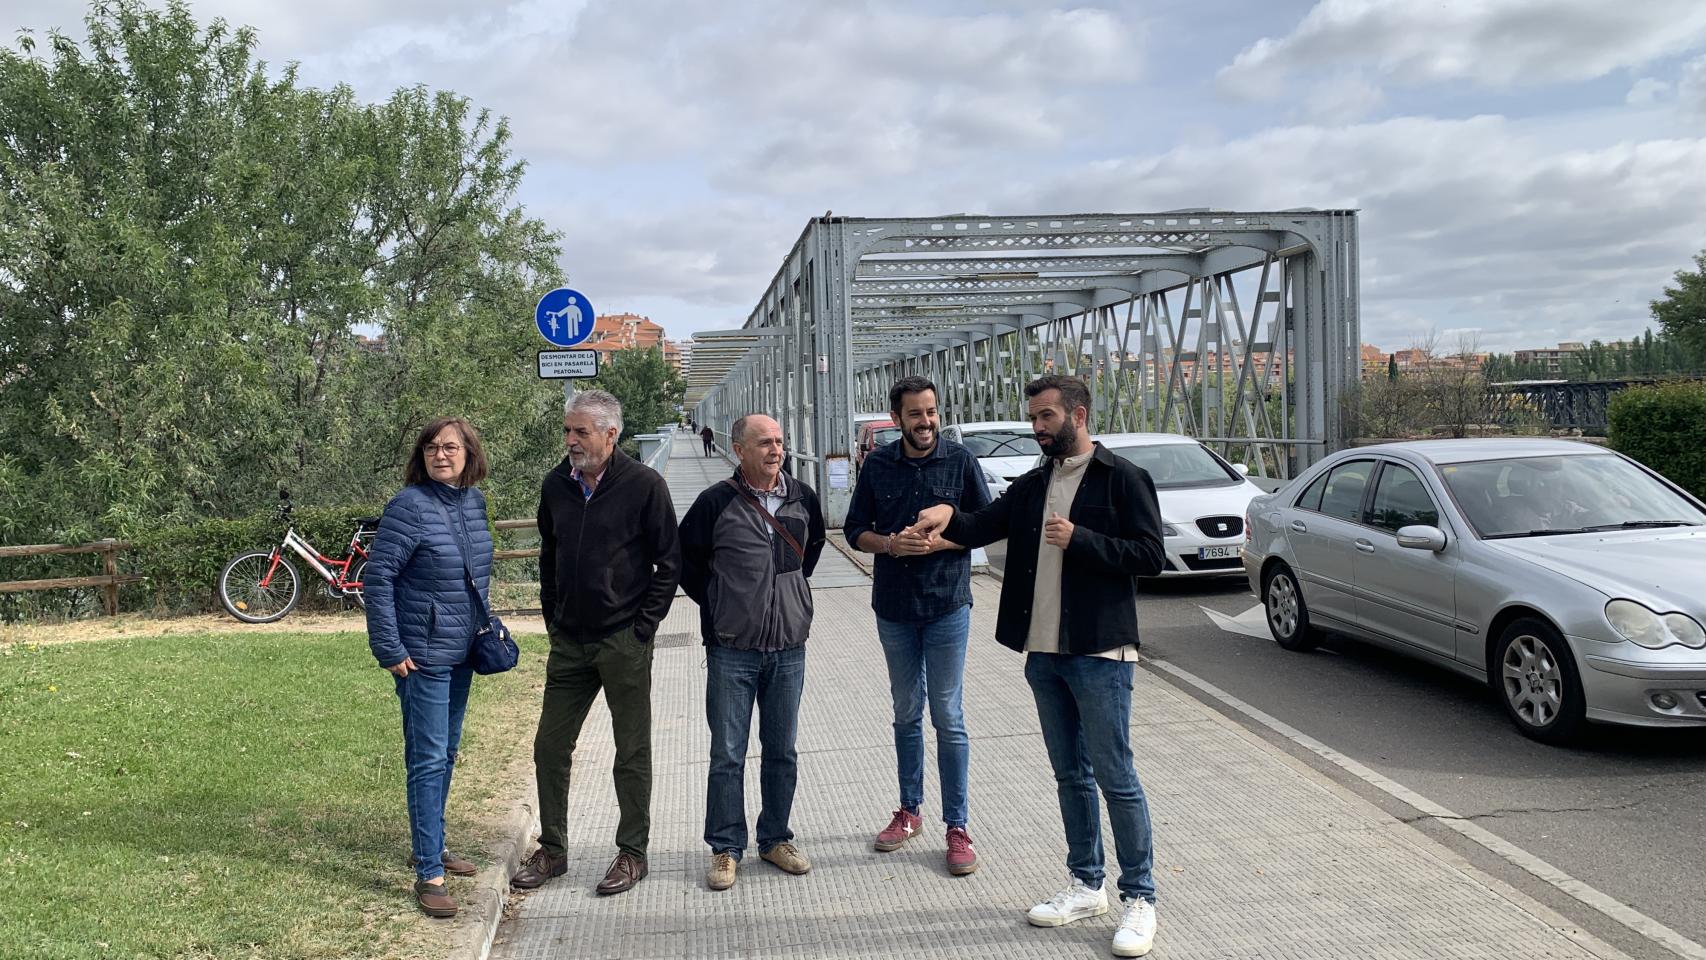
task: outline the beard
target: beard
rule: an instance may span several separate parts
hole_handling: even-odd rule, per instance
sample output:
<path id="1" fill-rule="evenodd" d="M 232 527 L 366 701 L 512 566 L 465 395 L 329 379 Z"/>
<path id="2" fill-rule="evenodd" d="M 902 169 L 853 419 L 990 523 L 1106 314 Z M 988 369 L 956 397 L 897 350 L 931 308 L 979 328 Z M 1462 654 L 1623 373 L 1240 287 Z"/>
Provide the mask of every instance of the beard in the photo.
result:
<path id="1" fill-rule="evenodd" d="M 903 433 L 903 441 L 905 446 L 916 452 L 923 453 L 927 452 L 934 448 L 939 438 L 939 432 L 934 428 L 930 428 L 929 433 L 930 437 L 928 445 L 920 445 L 915 438 L 914 431 L 910 430 Z"/>
<path id="2" fill-rule="evenodd" d="M 1067 456 L 1076 444 L 1080 433 L 1071 420 L 1067 420 L 1053 434 L 1047 433 L 1037 434 L 1036 438 L 1044 453 L 1052 458 L 1057 459 Z"/>

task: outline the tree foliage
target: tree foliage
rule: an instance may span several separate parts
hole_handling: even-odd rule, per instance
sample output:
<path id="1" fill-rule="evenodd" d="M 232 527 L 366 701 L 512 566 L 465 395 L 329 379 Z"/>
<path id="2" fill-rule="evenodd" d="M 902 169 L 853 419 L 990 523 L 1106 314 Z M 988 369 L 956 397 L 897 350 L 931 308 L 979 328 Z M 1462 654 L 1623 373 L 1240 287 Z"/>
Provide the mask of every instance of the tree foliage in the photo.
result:
<path id="1" fill-rule="evenodd" d="M 558 281 L 556 236 L 512 203 L 524 166 L 510 157 L 507 124 L 452 93 L 405 88 L 380 104 L 362 103 L 344 85 L 325 91 L 300 85 L 292 68 L 272 77 L 253 57 L 255 35 L 217 21 L 201 28 L 180 1 L 159 10 L 122 0 L 92 7 L 83 45 L 57 33 L 0 50 L 0 437 L 0 542 L 132 535 L 165 518 L 236 517 L 266 506 L 276 486 L 287 482 L 303 503 L 372 503 L 394 490 L 415 432 L 435 415 L 466 414 L 482 429 L 494 467 L 492 493 L 527 499 L 556 453 L 554 392 L 534 379 L 527 317 L 537 295 Z"/>
<path id="2" fill-rule="evenodd" d="M 659 346 L 646 348 L 631 348 L 615 351 L 603 360 L 598 377 L 585 383 L 586 387 L 606 390 L 616 397 L 623 407 L 623 438 L 655 432 L 664 425 L 678 421 L 678 408 L 685 398 L 685 380 L 666 360 Z"/>
<path id="3" fill-rule="evenodd" d="M 1655 334 L 1650 328 L 1640 336 L 1623 342 L 1609 344 L 1596 340 L 1587 343 L 1583 349 L 1566 355 L 1557 370 L 1537 362 L 1519 363 L 1513 355 L 1494 354 L 1489 357 L 1485 367 L 1492 382 L 1527 380 L 1562 379 L 1579 381 L 1655 378 L 1706 372 L 1706 351 L 1665 331 Z"/>
<path id="4" fill-rule="evenodd" d="M 1675 286 L 1666 286 L 1663 297 L 1650 302 L 1651 313 L 1668 336 L 1686 344 L 1698 355 L 1706 355 L 1706 250 L 1694 256 L 1695 271 L 1681 270 L 1674 275 Z"/>

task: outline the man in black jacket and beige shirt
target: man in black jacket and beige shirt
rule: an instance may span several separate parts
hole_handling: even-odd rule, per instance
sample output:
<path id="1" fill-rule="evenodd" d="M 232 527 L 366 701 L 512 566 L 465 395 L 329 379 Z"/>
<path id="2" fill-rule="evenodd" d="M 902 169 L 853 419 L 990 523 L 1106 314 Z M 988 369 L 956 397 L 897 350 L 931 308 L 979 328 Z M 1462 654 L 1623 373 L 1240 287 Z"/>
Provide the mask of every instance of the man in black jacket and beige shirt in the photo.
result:
<path id="1" fill-rule="evenodd" d="M 1107 912 L 1097 786 L 1106 800 L 1120 869 L 1118 888 L 1126 911 L 1111 945 L 1116 956 L 1143 956 L 1151 950 L 1155 929 L 1151 826 L 1146 799 L 1135 771 L 1129 739 L 1131 691 L 1138 644 L 1135 577 L 1160 574 L 1164 561 L 1162 524 L 1154 484 L 1146 472 L 1090 440 L 1088 427 L 1091 398 L 1082 380 L 1046 375 L 1025 387 L 1033 431 L 1048 461 L 1015 481 L 1005 494 L 985 509 L 967 514 L 946 505 L 928 507 L 902 536 L 941 537 L 968 548 L 1008 539 L 1007 564 L 998 612 L 996 639 L 1005 646 L 1027 653 L 1025 676 L 1033 691 L 1045 745 L 1055 776 L 1068 852 L 1069 886 L 1029 911 L 1027 919 L 1037 926 L 1056 926 Z"/>
<path id="2" fill-rule="evenodd" d="M 611 714 L 616 753 L 613 773 L 620 814 L 616 838 L 618 853 L 596 891 L 605 895 L 625 892 L 646 876 L 651 790 L 651 678 L 654 634 L 672 602 L 682 569 L 678 530 L 667 483 L 659 474 L 615 448 L 622 426 L 620 404 L 602 389 L 577 392 L 565 407 L 566 458 L 543 481 L 539 510 L 541 607 L 551 639 L 542 709 L 534 747 L 541 828 L 540 846 L 511 880 L 513 887 L 529 890 L 566 871 L 567 794 L 575 742 L 595 698 L 602 688 Z"/>

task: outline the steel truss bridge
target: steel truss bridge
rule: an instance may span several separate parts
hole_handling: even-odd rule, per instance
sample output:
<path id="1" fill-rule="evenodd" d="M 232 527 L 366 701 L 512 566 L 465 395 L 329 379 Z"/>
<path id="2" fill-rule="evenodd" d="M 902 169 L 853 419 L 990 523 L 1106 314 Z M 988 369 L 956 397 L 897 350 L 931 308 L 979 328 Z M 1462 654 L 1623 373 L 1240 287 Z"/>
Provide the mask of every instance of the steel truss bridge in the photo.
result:
<path id="1" fill-rule="evenodd" d="M 1156 431 L 1192 434 L 1261 475 L 1285 477 L 1345 444 L 1351 419 L 1340 403 L 1360 379 L 1357 213 L 1346 209 L 1249 213 L 1192 210 L 1153 214 L 869 219 L 826 216 L 809 222 L 742 328 L 696 334 L 687 371 L 687 404 L 697 420 L 725 437 L 734 418 L 757 411 L 777 417 L 801 477 L 820 491 L 829 522 L 840 524 L 850 498 L 854 413 L 887 411 L 887 390 L 902 375 L 924 374 L 938 385 L 944 423 L 1025 419 L 1024 383 L 1050 372 L 1081 376 L 1091 387 L 1093 432 Z"/>

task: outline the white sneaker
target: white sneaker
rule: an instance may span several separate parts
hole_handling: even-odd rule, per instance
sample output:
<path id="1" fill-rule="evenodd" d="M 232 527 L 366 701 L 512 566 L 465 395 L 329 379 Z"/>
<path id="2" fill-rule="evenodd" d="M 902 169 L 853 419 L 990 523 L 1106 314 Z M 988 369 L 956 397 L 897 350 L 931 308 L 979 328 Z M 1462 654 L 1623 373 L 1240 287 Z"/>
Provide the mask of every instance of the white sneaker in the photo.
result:
<path id="1" fill-rule="evenodd" d="M 1074 877 L 1073 882 L 1050 899 L 1033 907 L 1026 916 L 1032 925 L 1048 927 L 1064 925 L 1078 920 L 1105 914 L 1108 909 L 1108 900 L 1105 890 L 1098 886 L 1093 888 Z"/>
<path id="2" fill-rule="evenodd" d="M 1124 917 L 1114 935 L 1112 945 L 1113 955 L 1121 957 L 1139 957 L 1147 955 L 1152 948 L 1157 925 L 1155 906 L 1142 898 L 1127 900 L 1122 899 L 1125 909 Z"/>

